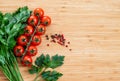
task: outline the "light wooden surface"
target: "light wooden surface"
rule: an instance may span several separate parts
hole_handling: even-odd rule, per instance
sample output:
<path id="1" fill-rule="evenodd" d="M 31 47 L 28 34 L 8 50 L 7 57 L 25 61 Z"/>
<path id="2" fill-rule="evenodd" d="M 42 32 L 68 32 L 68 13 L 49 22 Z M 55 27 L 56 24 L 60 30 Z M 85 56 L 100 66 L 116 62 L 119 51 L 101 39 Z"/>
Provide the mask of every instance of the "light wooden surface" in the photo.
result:
<path id="1" fill-rule="evenodd" d="M 39 55 L 42 53 L 48 53 L 52 55 L 56 54 L 57 53 L 66 56 L 65 60 L 65 64 L 61 67 L 57 69 L 57 70 L 61 72 L 65 75 L 58 80 L 61 81 L 120 81 L 120 0 L 0 0 L 0 11 L 5 12 L 11 12 L 17 9 L 18 7 L 27 5 L 32 10 L 37 7 L 40 7 L 44 9 L 46 14 L 52 17 L 52 24 L 47 30 L 47 34 L 54 33 L 64 33 L 66 38 L 71 41 L 71 45 L 70 46 L 73 50 L 71 53 L 68 49 L 55 44 L 51 44 L 50 47 L 45 46 L 47 42 L 44 37 L 41 46 L 37 47 L 39 48 Z M 27 70 L 29 69 L 26 67 L 22 67 L 20 64 L 20 69 L 25 81 L 33 81 L 34 76 L 36 75 L 30 75 Z M 7 81 L 7 79 L 2 75 L 4 74 L 0 73 L 0 81 Z M 33 58 L 35 59 L 37 56 Z"/>

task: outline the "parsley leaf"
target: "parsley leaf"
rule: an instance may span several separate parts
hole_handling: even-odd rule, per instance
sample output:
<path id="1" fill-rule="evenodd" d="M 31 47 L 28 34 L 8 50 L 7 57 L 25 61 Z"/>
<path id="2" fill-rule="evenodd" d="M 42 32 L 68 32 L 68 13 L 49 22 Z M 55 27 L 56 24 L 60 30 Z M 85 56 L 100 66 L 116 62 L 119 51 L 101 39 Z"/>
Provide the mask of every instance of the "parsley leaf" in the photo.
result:
<path id="1" fill-rule="evenodd" d="M 49 67 L 53 69 L 58 67 L 62 65 L 64 60 L 64 56 L 60 56 L 57 55 L 53 56 L 52 55 L 51 61 Z"/>
<path id="2" fill-rule="evenodd" d="M 28 15 L 32 13 L 31 12 L 26 5 L 25 7 L 21 8 L 20 8 L 14 13 L 13 14 L 17 21 L 17 24 L 19 22 L 23 22 L 21 23 L 26 22 L 27 18 L 31 15 Z"/>
<path id="3" fill-rule="evenodd" d="M 58 67 L 62 65 L 64 60 L 64 56 L 61 56 L 57 55 L 53 56 L 50 58 L 51 57 L 47 54 L 46 56 L 42 54 L 41 56 L 36 59 L 35 64 L 39 67 L 48 67 L 53 69 Z"/>
<path id="4" fill-rule="evenodd" d="M 29 73 L 32 74 L 39 72 L 38 71 L 38 67 L 37 67 L 33 65 L 31 68 L 30 70 L 29 68 Z"/>
<path id="5" fill-rule="evenodd" d="M 45 60 L 43 60 L 44 66 L 47 68 L 49 68 L 50 62 L 51 64 L 51 59 L 49 55 L 48 54 L 45 56 Z"/>
<path id="6" fill-rule="evenodd" d="M 42 78 L 46 81 L 57 81 L 59 78 L 60 77 L 64 74 L 62 74 L 56 71 L 46 71 L 42 73 Z"/>
<path id="7" fill-rule="evenodd" d="M 35 64 L 39 67 L 43 67 L 44 65 L 45 56 L 42 54 L 41 56 L 37 57 L 36 62 L 35 60 Z"/>
<path id="8" fill-rule="evenodd" d="M 0 27 L 2 23 L 3 16 L 2 12 L 0 12 Z"/>

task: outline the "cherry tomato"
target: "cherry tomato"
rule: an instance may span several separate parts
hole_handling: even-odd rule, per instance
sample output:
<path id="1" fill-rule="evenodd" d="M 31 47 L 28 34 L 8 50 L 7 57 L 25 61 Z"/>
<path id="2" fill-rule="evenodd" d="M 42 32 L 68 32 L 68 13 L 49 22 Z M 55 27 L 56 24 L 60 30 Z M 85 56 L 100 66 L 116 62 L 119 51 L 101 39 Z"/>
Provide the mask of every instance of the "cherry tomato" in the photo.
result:
<path id="1" fill-rule="evenodd" d="M 25 35 L 21 35 L 20 37 L 19 35 L 17 42 L 18 44 L 23 46 L 27 45 L 28 41 L 27 37 Z"/>
<path id="2" fill-rule="evenodd" d="M 22 56 L 24 52 L 24 48 L 22 46 L 18 45 L 14 47 L 14 52 L 15 56 Z"/>
<path id="3" fill-rule="evenodd" d="M 36 26 L 38 23 L 38 18 L 37 17 L 32 15 L 33 16 L 30 16 L 28 20 L 28 24 L 32 26 Z"/>
<path id="4" fill-rule="evenodd" d="M 37 50 L 36 46 L 29 46 L 28 49 L 27 54 L 31 56 L 35 56 L 37 54 Z"/>
<path id="5" fill-rule="evenodd" d="M 32 64 L 32 60 L 31 56 L 27 55 L 26 55 L 22 58 L 22 62 L 21 60 L 23 66 L 31 66 Z"/>
<path id="6" fill-rule="evenodd" d="M 47 26 L 51 24 L 51 18 L 49 16 L 45 16 L 41 19 L 41 23 L 45 26 Z"/>
<path id="7" fill-rule="evenodd" d="M 35 46 L 39 45 L 41 42 L 41 37 L 38 35 L 34 35 L 32 39 L 32 43 L 31 44 Z"/>
<path id="8" fill-rule="evenodd" d="M 39 8 L 36 8 L 34 11 L 34 15 L 35 15 L 41 18 L 44 16 L 44 13 L 43 9 Z"/>
<path id="9" fill-rule="evenodd" d="M 27 36 L 29 36 L 33 34 L 34 30 L 32 26 L 28 25 L 27 27 L 26 25 L 24 32 L 25 30 L 24 34 Z"/>
<path id="10" fill-rule="evenodd" d="M 39 25 L 37 28 L 36 33 L 37 35 L 41 35 L 45 34 L 46 30 L 46 27 L 43 25 Z"/>

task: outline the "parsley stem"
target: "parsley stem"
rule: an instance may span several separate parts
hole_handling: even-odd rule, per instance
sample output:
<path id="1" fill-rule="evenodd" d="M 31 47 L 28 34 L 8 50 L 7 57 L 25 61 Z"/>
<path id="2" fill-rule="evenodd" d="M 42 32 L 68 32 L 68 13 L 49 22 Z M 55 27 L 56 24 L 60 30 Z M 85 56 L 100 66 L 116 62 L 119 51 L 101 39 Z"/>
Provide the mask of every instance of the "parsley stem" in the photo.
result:
<path id="1" fill-rule="evenodd" d="M 37 80 L 41 74 L 45 71 L 46 71 L 47 68 L 44 68 L 39 74 L 38 72 L 34 80 L 34 81 L 38 81 Z M 40 79 L 39 81 L 41 81 Z"/>
<path id="2" fill-rule="evenodd" d="M 39 76 L 39 73 L 38 73 L 35 78 L 34 81 L 38 81 L 37 80 Z"/>

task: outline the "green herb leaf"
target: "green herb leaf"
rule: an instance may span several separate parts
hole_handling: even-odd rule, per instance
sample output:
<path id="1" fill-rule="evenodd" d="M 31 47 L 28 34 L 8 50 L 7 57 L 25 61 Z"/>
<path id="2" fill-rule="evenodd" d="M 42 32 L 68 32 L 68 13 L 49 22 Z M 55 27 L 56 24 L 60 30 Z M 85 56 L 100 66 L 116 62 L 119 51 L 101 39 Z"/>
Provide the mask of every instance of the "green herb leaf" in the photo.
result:
<path id="1" fill-rule="evenodd" d="M 16 41 L 14 37 L 11 37 L 8 41 L 8 43 L 9 49 L 13 49 L 16 44 Z"/>
<path id="2" fill-rule="evenodd" d="M 0 43 L 6 46 L 7 46 L 7 42 L 6 44 L 7 41 L 4 39 L 3 38 L 0 34 Z"/>
<path id="3" fill-rule="evenodd" d="M 46 81 L 57 81 L 59 78 L 60 77 L 64 74 L 62 74 L 56 71 L 46 71 L 42 73 L 42 78 Z"/>
<path id="4" fill-rule="evenodd" d="M 4 33 L 1 29 L 0 31 L 0 34 L 1 36 L 5 34 Z"/>
<path id="5" fill-rule="evenodd" d="M 49 55 L 48 54 L 45 56 L 45 60 L 43 60 L 44 65 L 47 69 L 51 63 L 51 59 Z"/>
<path id="6" fill-rule="evenodd" d="M 60 56 L 56 55 L 54 56 L 52 56 L 51 61 L 49 67 L 54 69 L 55 68 L 56 68 L 62 65 L 64 60 L 64 56 Z"/>
<path id="7" fill-rule="evenodd" d="M 33 65 L 31 68 L 30 70 L 29 68 L 29 73 L 31 74 L 38 73 L 38 67 L 37 67 Z"/>
<path id="8" fill-rule="evenodd" d="M 17 19 L 17 23 L 20 22 L 24 23 L 22 22 L 26 22 L 27 18 L 30 16 L 31 12 L 30 9 L 29 11 L 27 6 L 26 6 L 22 8 L 20 8 L 14 13 L 13 14 L 16 19 Z"/>
<path id="9" fill-rule="evenodd" d="M 12 21 L 13 17 L 11 13 L 5 13 L 5 15 L 3 17 L 2 23 L 6 26 L 7 25 Z"/>
<path id="10" fill-rule="evenodd" d="M 37 60 L 36 58 L 35 64 L 39 67 L 43 67 L 44 66 L 44 62 L 43 61 L 45 60 L 45 56 L 42 54 L 41 56 L 37 57 Z"/>
<path id="11" fill-rule="evenodd" d="M 18 23 L 14 24 L 14 25 L 10 31 L 9 34 L 10 36 L 12 33 L 12 36 L 15 36 L 21 28 L 20 28 L 22 24 L 21 23 Z"/>
<path id="12" fill-rule="evenodd" d="M 1 11 L 0 13 L 0 28 L 2 24 L 3 15 Z"/>
<path id="13" fill-rule="evenodd" d="M 50 56 L 47 54 L 46 56 L 42 54 L 41 56 L 36 59 L 35 64 L 39 67 L 44 67 L 42 66 L 47 67 L 48 67 L 53 69 L 58 67 L 62 65 L 64 60 L 64 56 L 57 56 L 59 55 L 52 56 L 52 58 L 50 58 Z"/>

